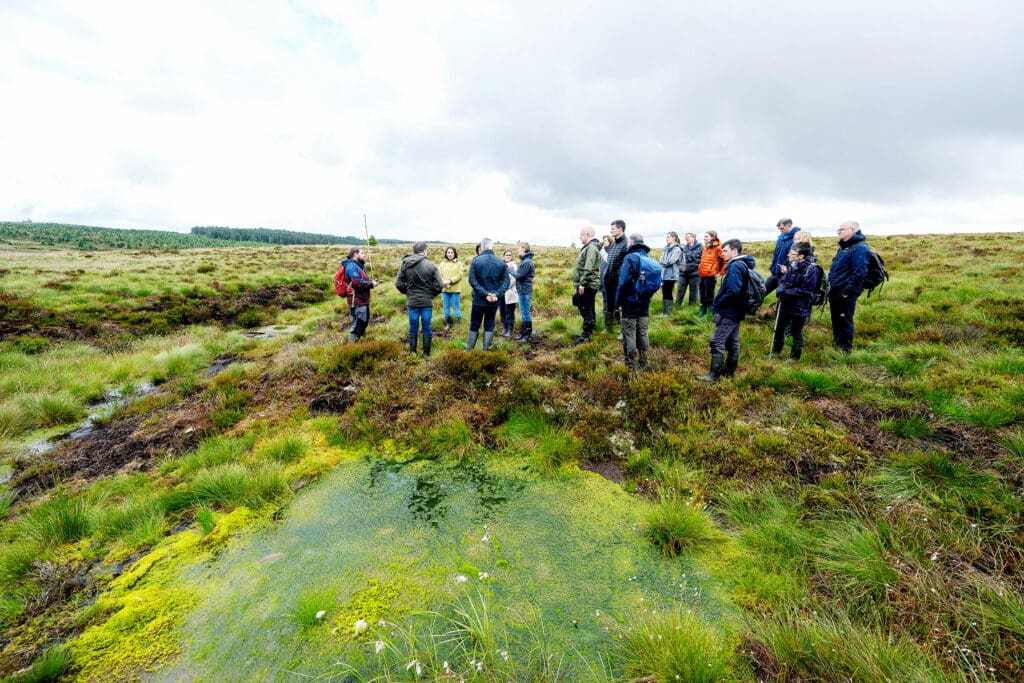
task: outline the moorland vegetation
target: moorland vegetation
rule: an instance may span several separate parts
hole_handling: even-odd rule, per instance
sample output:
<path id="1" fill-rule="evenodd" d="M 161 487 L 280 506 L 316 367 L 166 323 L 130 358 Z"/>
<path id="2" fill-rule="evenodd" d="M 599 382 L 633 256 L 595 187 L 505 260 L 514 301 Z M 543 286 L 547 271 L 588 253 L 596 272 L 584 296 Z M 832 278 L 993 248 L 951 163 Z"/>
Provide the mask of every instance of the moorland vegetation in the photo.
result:
<path id="1" fill-rule="evenodd" d="M 532 344 L 496 341 L 492 352 L 463 352 L 465 327 L 437 332 L 430 359 L 407 353 L 405 299 L 387 283 L 374 291 L 367 338 L 345 344 L 345 307 L 330 289 L 342 248 L 232 248 L 161 253 L 3 252 L 0 294 L 0 674 L 23 680 L 212 676 L 265 659 L 270 671 L 362 680 L 1019 680 L 1024 674 L 1024 381 L 1024 245 L 1014 236 L 871 237 L 893 279 L 858 307 L 856 347 L 849 356 L 831 350 L 827 316 L 811 318 L 802 362 L 760 358 L 770 347 L 772 307 L 743 326 L 743 358 L 735 378 L 709 387 L 694 378 L 705 371 L 710 324 L 688 306 L 651 321 L 650 371 L 631 376 L 611 334 L 572 348 L 581 321 L 570 303 L 572 248 L 537 247 Z M 334 576 L 318 570 L 320 546 L 384 566 Z M 371 276 L 390 283 L 407 246 L 369 249 Z M 582 595 L 603 591 L 605 608 L 577 613 Z M 363 508 L 325 514 L 338 490 Z M 772 244 L 747 248 L 764 267 Z M 835 242 L 822 238 L 816 249 L 826 265 Z M 421 548 L 415 557 L 387 554 L 389 548 Z M 280 533 L 303 542 L 285 553 Z M 89 416 L 85 434 L 63 436 Z"/>

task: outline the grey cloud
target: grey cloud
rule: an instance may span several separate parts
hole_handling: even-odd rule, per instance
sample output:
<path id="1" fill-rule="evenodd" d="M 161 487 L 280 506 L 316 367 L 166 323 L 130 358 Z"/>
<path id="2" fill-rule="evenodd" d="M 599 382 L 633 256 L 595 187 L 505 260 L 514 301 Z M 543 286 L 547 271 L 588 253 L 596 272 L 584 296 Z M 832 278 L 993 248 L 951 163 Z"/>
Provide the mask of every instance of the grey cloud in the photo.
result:
<path id="1" fill-rule="evenodd" d="M 999 139 L 1018 145 L 1024 140 L 1024 89 L 1015 86 L 1024 54 L 1018 38 L 1024 25 L 1024 7 L 1007 1 L 936 7 L 935 3 L 826 3 L 821 6 L 750 2 L 643 4 L 629 8 L 616 3 L 601 7 L 591 3 L 518 6 L 498 16 L 463 15 L 452 20 L 441 39 L 447 56 L 447 120 L 418 131 L 389 131 L 381 140 L 381 149 L 402 151 L 388 161 L 421 179 L 444 179 L 438 168 L 486 167 L 503 170 L 513 177 L 515 198 L 556 210 L 595 201 L 654 210 L 693 210 L 748 202 L 766 203 L 794 193 L 848 200 L 898 202 L 918 193 L 973 195 L 987 192 L 992 164 L 1001 164 L 1004 174 L 1020 170 L 1014 155 L 987 156 L 963 151 Z"/>
<path id="2" fill-rule="evenodd" d="M 135 186 L 159 187 L 167 184 L 174 178 L 176 163 L 170 160 L 162 159 L 151 155 L 122 150 L 114 153 L 113 159 L 114 171 L 117 175 Z"/>

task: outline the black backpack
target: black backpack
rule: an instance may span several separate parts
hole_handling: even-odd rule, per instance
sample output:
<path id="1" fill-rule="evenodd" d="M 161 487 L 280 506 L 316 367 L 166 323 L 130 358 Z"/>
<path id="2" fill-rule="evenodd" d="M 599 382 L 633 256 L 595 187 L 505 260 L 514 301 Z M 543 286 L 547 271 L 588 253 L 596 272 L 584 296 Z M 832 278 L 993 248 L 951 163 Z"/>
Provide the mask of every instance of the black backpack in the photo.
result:
<path id="1" fill-rule="evenodd" d="M 747 295 L 745 313 L 754 315 L 763 303 L 766 295 L 766 287 L 764 278 L 754 270 L 748 268 L 748 276 L 746 286 L 746 291 Z"/>
<path id="2" fill-rule="evenodd" d="M 828 279 L 823 268 L 820 264 L 814 263 L 810 267 L 818 270 L 819 276 L 818 287 L 812 292 L 811 301 L 811 306 L 818 306 L 822 305 L 827 301 L 829 286 Z"/>
<path id="3" fill-rule="evenodd" d="M 863 280 L 863 288 L 867 290 L 869 298 L 874 289 L 878 288 L 880 289 L 889 278 L 889 274 L 885 268 L 884 262 L 881 256 L 876 252 L 868 248 L 868 265 L 867 272 Z"/>

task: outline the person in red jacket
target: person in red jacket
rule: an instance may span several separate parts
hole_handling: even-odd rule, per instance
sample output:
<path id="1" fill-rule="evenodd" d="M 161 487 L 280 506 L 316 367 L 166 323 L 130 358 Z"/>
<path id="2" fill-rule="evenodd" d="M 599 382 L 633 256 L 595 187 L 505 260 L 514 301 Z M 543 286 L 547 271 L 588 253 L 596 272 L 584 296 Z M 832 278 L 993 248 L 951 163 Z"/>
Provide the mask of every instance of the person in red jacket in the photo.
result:
<path id="1" fill-rule="evenodd" d="M 712 303 L 715 296 L 716 278 L 725 272 L 726 262 L 723 257 L 719 239 L 716 230 L 707 230 L 704 235 L 704 247 L 698 268 L 698 274 L 700 278 L 700 305 L 697 317 L 702 318 L 709 313 L 713 317 L 714 310 Z"/>
<path id="2" fill-rule="evenodd" d="M 370 290 L 378 285 L 377 281 L 369 279 L 364 269 L 365 259 L 362 248 L 354 247 L 349 252 L 347 259 L 341 263 L 345 270 L 345 276 L 349 282 L 350 290 L 347 300 L 353 320 L 348 336 L 348 342 L 355 342 L 365 335 L 369 319 Z"/>

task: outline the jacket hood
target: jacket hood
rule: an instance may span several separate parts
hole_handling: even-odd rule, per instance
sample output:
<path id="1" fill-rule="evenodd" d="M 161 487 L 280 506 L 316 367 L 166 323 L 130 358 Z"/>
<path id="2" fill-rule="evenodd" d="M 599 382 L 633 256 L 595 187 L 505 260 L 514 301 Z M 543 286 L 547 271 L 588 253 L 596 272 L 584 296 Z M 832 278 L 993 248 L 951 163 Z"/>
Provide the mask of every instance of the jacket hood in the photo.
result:
<path id="1" fill-rule="evenodd" d="M 416 253 L 405 256 L 403 259 L 403 262 L 407 263 L 411 266 L 414 266 L 426 258 L 426 254 L 414 254 Z"/>
<path id="2" fill-rule="evenodd" d="M 532 251 L 528 252 L 526 252 L 522 255 L 521 260 L 530 259 L 532 259 L 534 255 Z"/>
<path id="3" fill-rule="evenodd" d="M 780 233 L 776 241 L 782 242 L 792 240 L 800 229 L 798 226 L 794 226 L 792 229 L 784 233 Z"/>
<path id="4" fill-rule="evenodd" d="M 752 255 L 745 254 L 741 254 L 732 260 L 738 262 L 742 262 L 750 269 L 755 269 L 755 261 Z"/>
<path id="5" fill-rule="evenodd" d="M 641 251 L 646 254 L 650 252 L 650 247 L 644 243 L 640 242 L 632 245 L 628 248 L 626 252 L 627 254 L 636 252 Z"/>
<path id="6" fill-rule="evenodd" d="M 843 249 L 848 248 L 858 243 L 862 242 L 866 240 L 866 238 L 862 231 L 858 229 L 848 240 L 839 242 L 839 247 Z"/>

